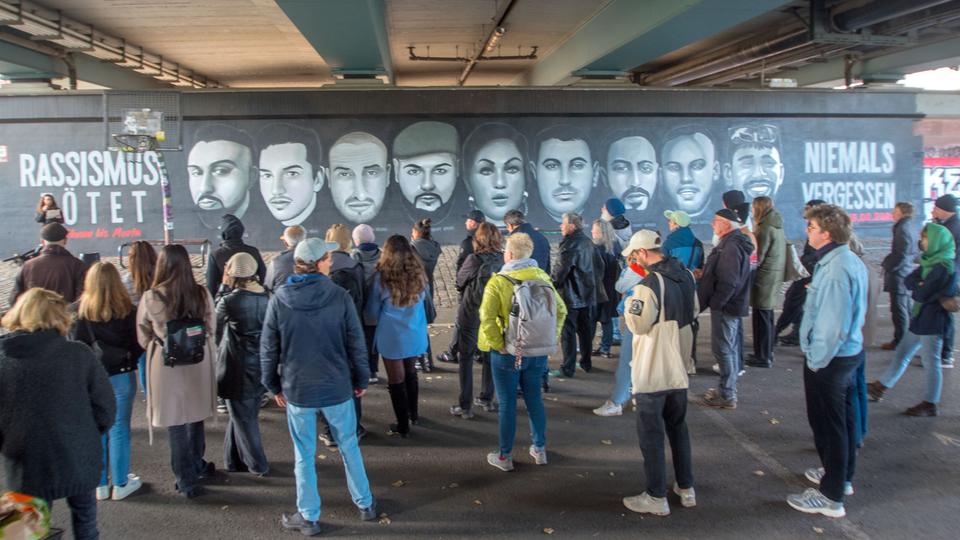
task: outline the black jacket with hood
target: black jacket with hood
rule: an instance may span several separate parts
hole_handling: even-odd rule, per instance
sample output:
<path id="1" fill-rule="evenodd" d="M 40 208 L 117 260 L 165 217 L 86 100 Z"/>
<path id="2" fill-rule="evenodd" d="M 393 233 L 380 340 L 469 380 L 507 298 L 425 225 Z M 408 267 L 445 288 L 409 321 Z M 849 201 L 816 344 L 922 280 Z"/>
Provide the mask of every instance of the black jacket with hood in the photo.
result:
<path id="1" fill-rule="evenodd" d="M 425 238 L 420 238 L 413 241 L 412 245 L 415 251 L 423 263 L 425 267 L 428 280 L 431 299 L 434 297 L 434 272 L 438 262 L 442 249 L 440 244 L 434 240 Z"/>
<path id="2" fill-rule="evenodd" d="M 335 251 L 331 253 L 332 260 L 329 275 L 330 279 L 339 286 L 348 292 L 353 300 L 358 314 L 362 314 L 365 300 L 365 281 L 364 266 L 358 261 L 352 258 L 350 254 L 342 251 Z"/>
<path id="3" fill-rule="evenodd" d="M 883 270 L 883 291 L 905 294 L 908 292 L 905 287 L 904 280 L 914 267 L 918 252 L 917 233 L 912 226 L 912 218 L 902 218 L 894 224 L 893 229 L 892 250 L 883 260 L 881 265 Z"/>
<path id="4" fill-rule="evenodd" d="M 245 289 L 235 289 L 217 299 L 216 305 L 218 350 L 216 374 L 217 378 L 218 396 L 225 399 L 240 400 L 257 398 L 262 394 L 260 357 L 259 353 L 261 334 L 269 297 L 266 289 L 259 292 Z"/>
<path id="5" fill-rule="evenodd" d="M 754 249 L 753 241 L 738 229 L 735 229 L 723 237 L 717 245 L 710 253 L 705 264 L 703 275 L 699 284 L 698 293 L 701 310 L 709 309 L 731 316 L 746 316 L 749 312 L 748 306 L 751 281 L 750 256 Z"/>
<path id="6" fill-rule="evenodd" d="M 485 253 L 471 253 L 465 260 L 456 277 L 456 287 L 461 296 L 457 314 L 457 324 L 462 328 L 479 328 L 480 320 L 479 310 L 486 283 L 492 275 L 500 271 L 504 263 L 503 255 L 499 253 L 483 252 Z"/>
<path id="7" fill-rule="evenodd" d="M 258 249 L 244 243 L 242 239 L 245 229 L 241 221 L 231 214 L 226 214 L 221 221 L 221 235 L 222 241 L 219 247 L 210 254 L 206 273 L 207 287 L 212 296 L 216 297 L 222 281 L 225 265 L 234 254 L 241 252 L 249 253 L 258 262 L 257 277 L 262 284 L 266 274 L 266 267 Z"/>

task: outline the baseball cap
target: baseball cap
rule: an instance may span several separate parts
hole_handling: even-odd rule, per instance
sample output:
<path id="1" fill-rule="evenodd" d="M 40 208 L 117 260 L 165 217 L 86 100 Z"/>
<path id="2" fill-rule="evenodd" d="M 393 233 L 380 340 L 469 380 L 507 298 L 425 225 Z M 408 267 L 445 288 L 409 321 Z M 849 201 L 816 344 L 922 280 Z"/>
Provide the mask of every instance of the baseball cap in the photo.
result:
<path id="1" fill-rule="evenodd" d="M 661 248 L 661 241 L 659 233 L 655 231 L 647 229 L 642 229 L 632 235 L 626 248 L 623 249 L 622 256 L 627 257 L 633 252 L 640 249 L 652 250 Z"/>
<path id="2" fill-rule="evenodd" d="M 678 226 L 683 227 L 689 226 L 691 222 L 690 216 L 685 212 L 681 210 L 666 210 L 663 214 L 665 218 L 677 224 Z"/>
<path id="3" fill-rule="evenodd" d="M 41 228 L 41 238 L 46 241 L 53 242 L 63 241 L 66 237 L 67 239 L 68 231 L 62 224 L 54 222 L 56 223 L 50 223 Z"/>
<path id="4" fill-rule="evenodd" d="M 308 264 L 312 264 L 321 259 L 328 253 L 336 250 L 340 246 L 335 242 L 326 242 L 316 237 L 306 239 L 298 244 L 295 249 L 294 254 L 295 259 L 299 259 Z"/>
<path id="5" fill-rule="evenodd" d="M 483 212 L 479 210 L 473 210 L 466 213 L 463 217 L 470 219 L 476 222 L 481 223 L 485 221 L 485 216 Z"/>

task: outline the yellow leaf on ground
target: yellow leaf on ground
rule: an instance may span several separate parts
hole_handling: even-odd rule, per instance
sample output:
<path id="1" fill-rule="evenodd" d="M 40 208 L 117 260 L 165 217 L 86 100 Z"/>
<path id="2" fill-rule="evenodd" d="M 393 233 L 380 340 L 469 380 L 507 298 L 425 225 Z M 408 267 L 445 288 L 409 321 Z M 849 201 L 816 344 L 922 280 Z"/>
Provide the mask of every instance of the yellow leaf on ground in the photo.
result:
<path id="1" fill-rule="evenodd" d="M 605 445 L 611 445 L 613 444 L 612 440 L 606 439 L 602 440 L 601 439 L 601 443 Z"/>
<path id="2" fill-rule="evenodd" d="M 547 534 L 549 535 L 554 533 L 555 532 L 553 528 L 545 528 L 541 531 L 545 534 Z"/>

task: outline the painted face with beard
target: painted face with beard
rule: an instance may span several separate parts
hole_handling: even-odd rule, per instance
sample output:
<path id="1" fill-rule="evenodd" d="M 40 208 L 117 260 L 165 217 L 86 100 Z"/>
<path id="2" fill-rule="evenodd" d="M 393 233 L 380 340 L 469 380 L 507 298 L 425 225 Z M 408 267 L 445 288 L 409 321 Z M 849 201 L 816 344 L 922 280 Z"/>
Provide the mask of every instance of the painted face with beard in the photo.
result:
<path id="1" fill-rule="evenodd" d="M 724 174 L 728 188 L 743 191 L 750 199 L 762 196 L 773 197 L 782 183 L 784 169 L 779 151 L 776 147 L 770 146 L 751 145 L 738 148 L 731 157 L 731 162 L 725 165 Z"/>
<path id="2" fill-rule="evenodd" d="M 377 216 L 383 205 L 389 180 L 390 166 L 387 161 L 387 150 L 383 143 L 373 135 L 363 132 L 353 132 L 342 137 L 331 146 L 329 157 L 329 180 L 332 198 L 335 206 L 345 218 L 355 223 L 365 223 Z"/>
<path id="3" fill-rule="evenodd" d="M 219 215 L 231 213 L 240 219 L 249 205 L 249 193 L 251 186 L 251 176 L 255 175 L 252 165 L 252 153 L 250 148 L 234 141 L 224 140 L 199 141 L 191 148 L 188 158 L 188 182 L 193 201 L 201 211 Z M 214 222 L 212 216 L 209 221 Z"/>
<path id="4" fill-rule="evenodd" d="M 654 195 L 657 184 L 659 165 L 656 160 L 654 148 L 648 140 L 639 136 L 632 136 L 619 139 L 610 146 L 607 158 L 607 176 L 612 194 L 622 200 L 627 208 L 642 211 L 647 209 Z"/>

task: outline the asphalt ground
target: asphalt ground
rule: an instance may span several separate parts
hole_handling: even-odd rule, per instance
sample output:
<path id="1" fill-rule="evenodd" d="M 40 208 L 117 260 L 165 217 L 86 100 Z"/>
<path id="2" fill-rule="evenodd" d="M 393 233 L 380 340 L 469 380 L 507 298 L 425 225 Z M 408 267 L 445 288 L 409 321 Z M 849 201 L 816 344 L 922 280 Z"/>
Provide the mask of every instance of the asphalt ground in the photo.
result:
<path id="1" fill-rule="evenodd" d="M 393 417 L 385 384 L 373 386 L 364 400 L 363 422 L 370 434 L 360 444 L 382 519 L 361 523 L 348 494 L 341 459 L 336 451 L 318 446 L 317 462 L 325 536 L 383 538 L 527 538 L 547 535 L 572 538 L 816 538 L 881 539 L 960 538 L 960 408 L 955 397 L 960 390 L 955 370 L 945 370 L 941 417 L 912 419 L 901 412 L 921 399 L 923 368 L 912 367 L 882 403 L 871 404 L 869 432 L 859 459 L 854 495 L 846 500 L 847 518 L 835 519 L 802 514 L 787 507 L 784 496 L 810 487 L 802 475 L 805 468 L 819 465 L 805 413 L 800 349 L 778 347 L 772 369 L 749 369 L 739 384 L 739 409 L 721 411 L 707 410 L 691 403 L 688 410 L 698 507 L 686 510 L 672 493 L 670 517 L 643 516 L 626 510 L 620 499 L 643 491 L 642 463 L 632 407 L 619 417 L 601 418 L 590 413 L 609 395 L 617 360 L 595 358 L 591 374 L 578 370 L 573 379 L 553 380 L 552 391 L 544 397 L 548 418 L 548 466 L 537 467 L 526 453 L 529 439 L 524 407 L 520 399 L 514 473 L 505 473 L 486 465 L 485 454 L 497 448 L 497 415 L 478 411 L 473 421 L 449 416 L 448 409 L 457 396 L 456 365 L 440 364 L 435 372 L 420 375 L 422 422 L 407 440 L 384 434 Z M 138 398 L 134 413 L 131 470 L 141 476 L 146 486 L 126 500 L 99 502 L 99 527 L 103 539 L 162 539 L 181 538 L 244 539 L 297 538 L 299 533 L 281 531 L 279 513 L 295 510 L 292 446 L 282 409 L 272 405 L 262 411 L 260 422 L 271 471 L 267 478 L 219 471 L 207 485 L 207 494 L 191 501 L 175 494 L 165 433 L 158 429 L 153 446 L 148 446 L 143 406 Z M 690 398 L 718 382 L 709 369 L 709 324 L 701 324 L 699 374 L 691 378 Z M 206 422 L 207 458 L 221 465 L 225 414 Z M 868 351 L 868 380 L 878 375 L 893 353 L 872 349 Z M 433 351 L 442 351 L 449 340 L 451 329 L 441 324 L 432 330 Z M 69 513 L 62 500 L 55 507 L 54 525 L 69 528 Z M 889 316 L 885 313 L 880 338 L 890 336 Z M 452 321 L 452 309 L 441 310 L 439 323 Z"/>

